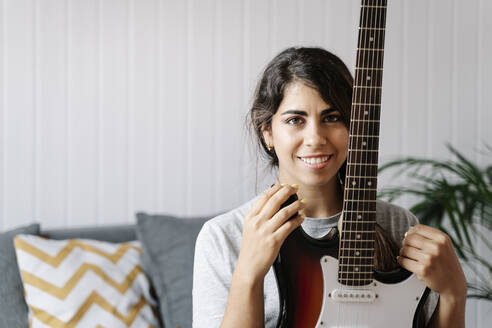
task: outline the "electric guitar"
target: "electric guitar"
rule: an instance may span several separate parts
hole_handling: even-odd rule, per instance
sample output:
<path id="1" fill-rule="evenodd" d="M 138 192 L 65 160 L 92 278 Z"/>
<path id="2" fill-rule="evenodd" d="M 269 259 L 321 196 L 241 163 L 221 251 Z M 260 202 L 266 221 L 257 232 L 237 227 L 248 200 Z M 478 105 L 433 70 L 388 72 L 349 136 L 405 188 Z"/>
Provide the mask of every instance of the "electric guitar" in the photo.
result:
<path id="1" fill-rule="evenodd" d="M 276 328 L 294 327 L 298 328 L 357 327 L 377 328 L 424 327 L 423 308 L 430 290 L 414 275 L 401 267 L 391 272 L 379 272 L 374 269 L 374 252 L 376 221 L 376 203 L 378 148 L 385 28 L 387 0 L 362 0 L 358 44 L 349 133 L 349 143 L 344 190 L 342 228 L 340 232 L 335 228 L 333 235 L 322 239 L 311 238 L 299 227 L 290 234 L 284 242 L 273 265 L 280 295 L 280 313 Z M 291 203 L 298 198 L 294 194 L 283 206 Z"/>

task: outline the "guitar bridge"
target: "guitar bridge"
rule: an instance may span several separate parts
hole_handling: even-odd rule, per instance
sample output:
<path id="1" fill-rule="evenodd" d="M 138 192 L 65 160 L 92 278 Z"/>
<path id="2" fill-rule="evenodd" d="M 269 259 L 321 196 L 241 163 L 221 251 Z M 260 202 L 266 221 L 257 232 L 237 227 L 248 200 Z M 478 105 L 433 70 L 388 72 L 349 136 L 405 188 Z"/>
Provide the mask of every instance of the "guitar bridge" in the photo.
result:
<path id="1" fill-rule="evenodd" d="M 362 290 L 340 289 L 334 289 L 329 295 L 335 302 L 352 303 L 370 303 L 374 302 L 377 296 L 375 292 L 370 290 Z"/>

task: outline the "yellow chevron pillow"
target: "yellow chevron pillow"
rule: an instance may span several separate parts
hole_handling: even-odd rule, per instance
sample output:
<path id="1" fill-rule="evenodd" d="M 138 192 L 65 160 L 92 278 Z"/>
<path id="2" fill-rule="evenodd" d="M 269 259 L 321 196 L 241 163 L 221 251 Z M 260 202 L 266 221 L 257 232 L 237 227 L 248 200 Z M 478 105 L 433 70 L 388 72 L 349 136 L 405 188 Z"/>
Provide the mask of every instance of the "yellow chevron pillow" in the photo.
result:
<path id="1" fill-rule="evenodd" d="M 31 235 L 18 235 L 14 240 L 15 249 L 25 291 L 25 296 L 29 309 L 29 319 L 31 327 L 145 327 L 159 327 L 155 309 L 156 303 L 150 292 L 150 283 L 141 266 L 141 250 L 139 241 L 117 244 L 92 240 L 77 239 L 67 240 L 53 240 Z"/>

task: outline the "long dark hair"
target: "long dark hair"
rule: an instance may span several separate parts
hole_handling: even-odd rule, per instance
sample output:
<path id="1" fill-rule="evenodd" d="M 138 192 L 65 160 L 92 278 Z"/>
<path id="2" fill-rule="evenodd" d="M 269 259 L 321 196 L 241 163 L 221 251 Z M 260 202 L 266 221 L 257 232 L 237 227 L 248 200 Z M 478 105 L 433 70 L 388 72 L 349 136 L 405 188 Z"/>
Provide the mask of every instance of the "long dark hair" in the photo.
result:
<path id="1" fill-rule="evenodd" d="M 337 109 L 341 114 L 343 123 L 348 129 L 350 120 L 350 113 L 352 93 L 353 78 L 349 70 L 340 58 L 325 49 L 319 48 L 292 47 L 283 51 L 273 58 L 266 67 L 256 87 L 252 105 L 249 112 L 249 129 L 255 136 L 261 155 L 266 158 L 270 168 L 278 168 L 278 159 L 274 150 L 270 151 L 264 141 L 262 131 L 271 127 L 271 121 L 284 97 L 284 91 L 289 84 L 296 82 L 301 82 L 317 90 L 324 101 L 332 107 Z M 338 175 L 341 181 L 345 181 L 345 162 L 339 170 Z M 342 188 L 338 188 L 341 193 Z"/>
<path id="2" fill-rule="evenodd" d="M 341 114 L 343 123 L 348 129 L 350 124 L 350 113 L 352 98 L 353 77 L 347 67 L 340 58 L 325 49 L 319 48 L 292 47 L 283 51 L 273 58 L 266 67 L 256 87 L 252 105 L 248 114 L 249 119 L 248 123 L 249 129 L 254 135 L 262 155 L 266 157 L 270 168 L 278 168 L 278 159 L 274 150 L 270 151 L 263 138 L 263 129 L 271 129 L 271 122 L 281 103 L 287 86 L 294 82 L 301 82 L 317 90 L 324 101 L 332 107 L 337 109 Z M 377 224 L 376 231 L 376 239 L 375 266 L 382 271 L 386 271 L 397 266 L 395 257 L 399 248 L 390 236 Z M 341 181 L 345 181 L 346 161 L 338 171 L 338 177 Z M 338 184 L 338 190 L 341 197 L 344 189 Z"/>

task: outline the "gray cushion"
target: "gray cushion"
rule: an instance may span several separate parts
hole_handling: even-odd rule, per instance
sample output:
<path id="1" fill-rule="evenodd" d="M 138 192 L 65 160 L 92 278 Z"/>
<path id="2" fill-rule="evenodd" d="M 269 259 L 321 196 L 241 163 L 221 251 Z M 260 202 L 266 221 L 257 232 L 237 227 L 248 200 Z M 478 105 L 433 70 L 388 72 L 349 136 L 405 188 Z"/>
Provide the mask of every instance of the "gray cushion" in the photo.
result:
<path id="1" fill-rule="evenodd" d="M 194 249 L 197 236 L 202 226 L 210 217 L 204 218 L 180 218 L 164 215 L 150 215 L 143 213 L 137 213 L 137 237 L 141 241 L 144 254 L 144 265 L 148 270 L 159 300 L 159 310 L 166 328 L 173 328 L 180 326 L 184 328 L 192 326 L 192 284 Z"/>
<path id="2" fill-rule="evenodd" d="M 0 327 L 19 328 L 24 328 L 28 327 L 28 319 L 27 314 L 28 310 L 27 305 L 24 299 L 24 292 L 21 278 L 16 258 L 13 242 L 13 238 L 19 234 L 32 234 L 39 235 L 40 224 L 33 224 L 2 233 L 0 233 Z"/>
<path id="3" fill-rule="evenodd" d="M 45 230 L 41 231 L 41 236 L 51 239 L 61 240 L 78 238 L 83 239 L 92 239 L 102 241 L 117 243 L 126 242 L 136 240 L 136 236 L 135 225 L 126 225 L 100 226 L 90 227 L 68 228 L 61 229 Z"/>

